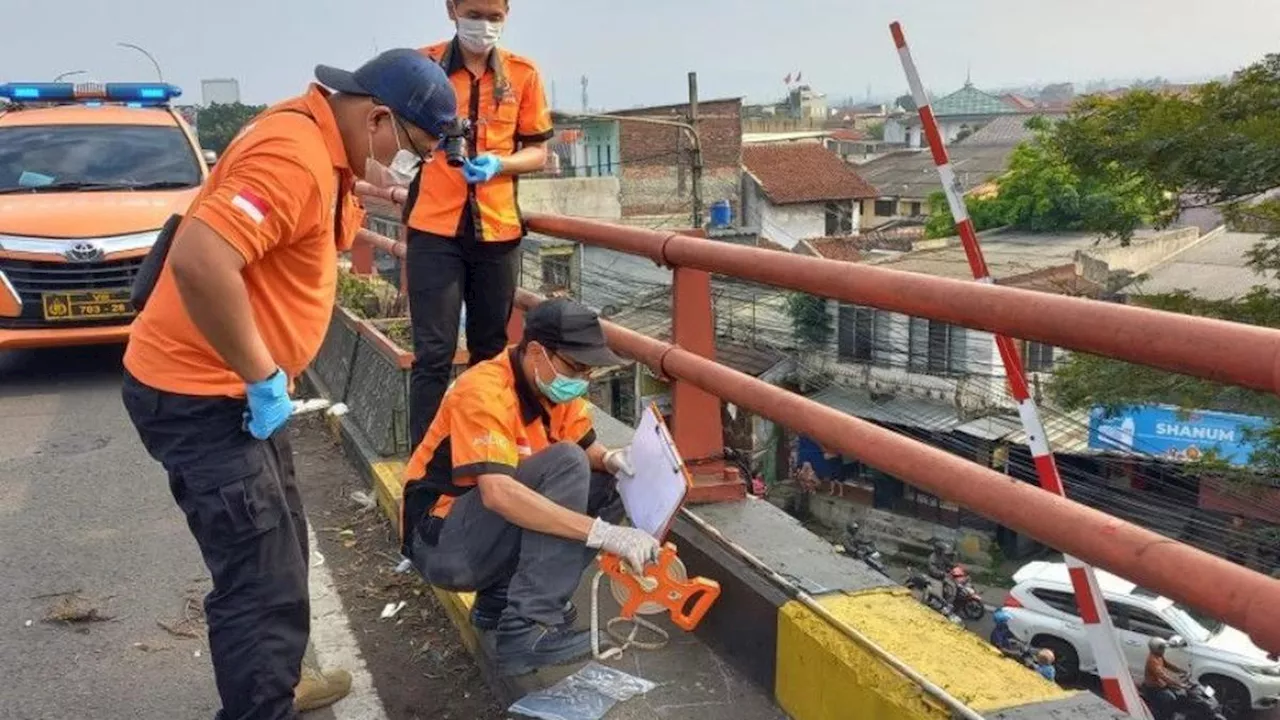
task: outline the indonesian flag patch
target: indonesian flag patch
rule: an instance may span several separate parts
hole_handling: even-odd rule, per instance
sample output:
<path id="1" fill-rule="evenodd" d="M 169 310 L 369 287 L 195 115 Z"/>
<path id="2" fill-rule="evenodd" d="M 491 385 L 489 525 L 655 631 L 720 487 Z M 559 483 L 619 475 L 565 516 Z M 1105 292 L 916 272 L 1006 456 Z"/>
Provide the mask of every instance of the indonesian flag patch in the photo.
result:
<path id="1" fill-rule="evenodd" d="M 232 204 L 251 218 L 255 224 L 261 225 L 269 213 L 269 206 L 266 200 L 247 188 L 241 190 L 232 200 Z"/>

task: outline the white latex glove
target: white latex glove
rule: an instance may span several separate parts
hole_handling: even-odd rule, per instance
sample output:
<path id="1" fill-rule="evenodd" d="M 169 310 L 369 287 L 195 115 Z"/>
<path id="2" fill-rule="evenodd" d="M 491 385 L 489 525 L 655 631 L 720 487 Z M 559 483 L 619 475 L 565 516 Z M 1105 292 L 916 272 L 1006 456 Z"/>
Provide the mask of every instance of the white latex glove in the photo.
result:
<path id="1" fill-rule="evenodd" d="M 589 548 L 601 549 L 608 553 L 619 556 L 638 574 L 648 565 L 656 561 L 660 547 L 658 541 L 645 531 L 636 528 L 612 525 L 596 517 L 586 543 Z"/>
<path id="2" fill-rule="evenodd" d="M 631 461 L 630 447 L 607 451 L 603 458 L 603 463 L 606 470 L 619 479 L 633 479 L 636 471 Z"/>

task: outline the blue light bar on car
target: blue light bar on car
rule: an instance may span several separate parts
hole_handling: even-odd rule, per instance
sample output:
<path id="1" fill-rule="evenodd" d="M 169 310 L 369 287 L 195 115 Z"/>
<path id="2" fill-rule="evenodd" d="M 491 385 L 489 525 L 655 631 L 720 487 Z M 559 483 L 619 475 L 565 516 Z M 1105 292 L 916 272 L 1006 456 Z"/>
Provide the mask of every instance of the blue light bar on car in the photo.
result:
<path id="1" fill-rule="evenodd" d="M 86 104 L 98 104 L 105 102 L 125 103 L 131 106 L 166 104 L 171 99 L 181 96 L 182 90 L 174 85 L 162 83 L 108 83 L 104 84 L 88 83 L 84 84 L 62 83 L 0 83 L 0 98 L 5 98 L 18 102 L 82 102 Z"/>

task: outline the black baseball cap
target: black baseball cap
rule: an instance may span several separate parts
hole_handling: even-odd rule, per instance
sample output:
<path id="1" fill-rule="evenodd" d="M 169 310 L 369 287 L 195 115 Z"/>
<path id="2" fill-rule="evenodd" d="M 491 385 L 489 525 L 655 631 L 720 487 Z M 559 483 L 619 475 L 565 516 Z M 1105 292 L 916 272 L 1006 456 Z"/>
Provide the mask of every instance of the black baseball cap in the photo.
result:
<path id="1" fill-rule="evenodd" d="M 535 341 L 552 351 L 562 354 L 577 362 L 590 367 L 603 367 L 626 364 L 625 360 L 616 355 L 609 349 L 597 314 L 589 308 L 568 298 L 555 298 L 542 303 L 524 316 L 524 342 Z"/>
<path id="2" fill-rule="evenodd" d="M 317 65 L 314 76 L 321 84 L 340 93 L 372 97 L 380 104 L 389 107 L 401 118 L 435 137 L 443 137 L 444 129 L 456 119 L 457 109 L 456 95 L 444 70 L 435 62 L 417 50 L 401 48 L 385 51 L 369 61 L 353 72 L 325 65 Z"/>

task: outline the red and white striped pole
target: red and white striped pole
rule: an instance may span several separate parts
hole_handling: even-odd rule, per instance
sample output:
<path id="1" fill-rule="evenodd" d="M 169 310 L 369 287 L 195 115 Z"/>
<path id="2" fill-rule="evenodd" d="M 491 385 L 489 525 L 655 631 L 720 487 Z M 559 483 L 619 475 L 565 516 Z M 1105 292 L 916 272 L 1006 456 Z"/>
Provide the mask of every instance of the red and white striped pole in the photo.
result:
<path id="1" fill-rule="evenodd" d="M 1137 718 L 1149 718 L 1129 670 L 1092 567 L 1067 554 L 1065 559 L 1075 593 L 1078 608 L 1089 639 L 1106 699 L 1118 708 Z M 993 283 L 982 252 L 974 225 L 967 212 L 963 191 L 950 162 L 943 138 L 899 23 L 894 21 L 890 27 L 957 229 L 974 278 L 980 283 Z M 1021 357 L 1012 338 L 996 334 L 995 340 L 1034 460 L 1042 489 L 1065 497 L 1064 489 L 1037 406 L 1030 395 Z"/>

